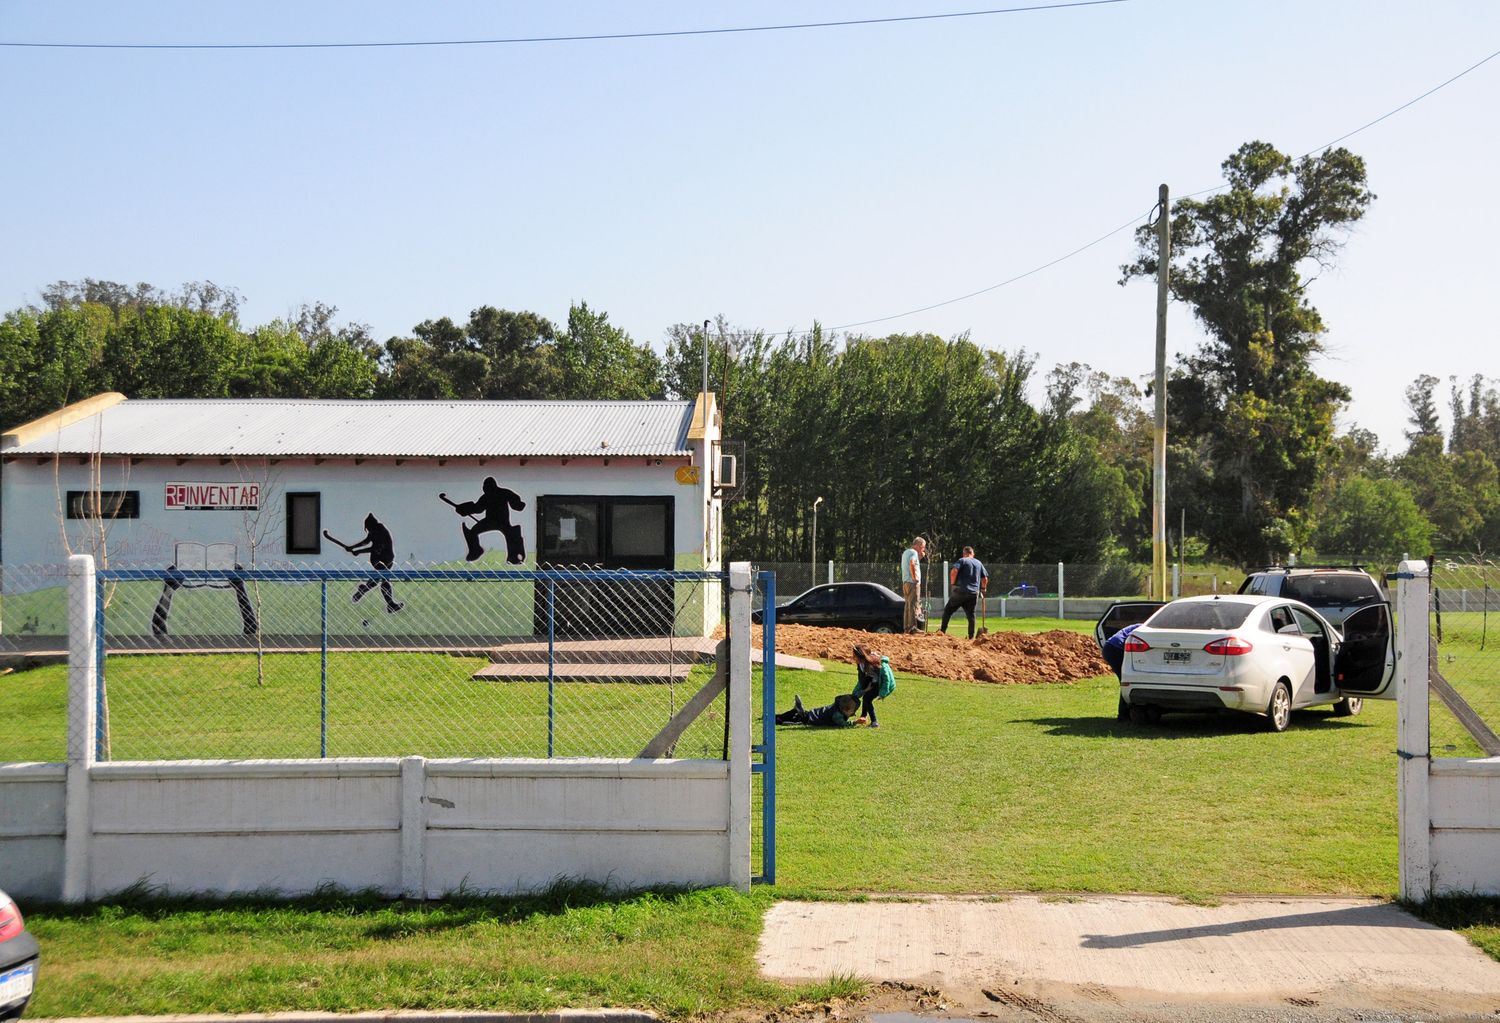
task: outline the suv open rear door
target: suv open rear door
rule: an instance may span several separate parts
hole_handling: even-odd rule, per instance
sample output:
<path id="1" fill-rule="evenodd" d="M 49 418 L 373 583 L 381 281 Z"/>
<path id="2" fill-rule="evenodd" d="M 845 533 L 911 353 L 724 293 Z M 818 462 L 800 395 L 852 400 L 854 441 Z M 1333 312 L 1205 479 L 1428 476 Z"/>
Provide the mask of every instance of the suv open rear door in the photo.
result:
<path id="1" fill-rule="evenodd" d="M 1342 693 L 1365 698 L 1395 699 L 1392 684 L 1395 672 L 1394 632 L 1389 604 L 1383 602 L 1360 608 L 1351 614 L 1340 628 L 1344 638 L 1335 656 L 1334 682 Z"/>
<path id="2" fill-rule="evenodd" d="M 1164 602 L 1142 601 L 1128 601 L 1114 603 L 1107 609 L 1096 624 L 1094 634 L 1101 651 L 1110 636 L 1130 625 L 1144 623 L 1155 611 L 1164 606 Z"/>

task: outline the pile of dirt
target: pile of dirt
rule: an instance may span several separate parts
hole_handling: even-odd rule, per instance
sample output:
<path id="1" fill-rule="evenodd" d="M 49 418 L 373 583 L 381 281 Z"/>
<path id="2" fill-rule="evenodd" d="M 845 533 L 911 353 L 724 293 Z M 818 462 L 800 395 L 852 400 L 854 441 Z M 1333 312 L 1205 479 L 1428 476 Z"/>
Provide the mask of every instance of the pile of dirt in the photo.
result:
<path id="1" fill-rule="evenodd" d="M 1109 674 L 1110 670 L 1092 637 L 1062 629 L 1033 634 L 994 632 L 969 640 L 943 634 L 877 635 L 858 630 L 779 624 L 776 629 L 777 652 L 853 664 L 853 644 L 864 644 L 889 658 L 893 670 L 938 678 L 1006 684 L 1027 684 L 1065 682 Z M 754 645 L 761 646 L 761 628 L 755 628 Z"/>

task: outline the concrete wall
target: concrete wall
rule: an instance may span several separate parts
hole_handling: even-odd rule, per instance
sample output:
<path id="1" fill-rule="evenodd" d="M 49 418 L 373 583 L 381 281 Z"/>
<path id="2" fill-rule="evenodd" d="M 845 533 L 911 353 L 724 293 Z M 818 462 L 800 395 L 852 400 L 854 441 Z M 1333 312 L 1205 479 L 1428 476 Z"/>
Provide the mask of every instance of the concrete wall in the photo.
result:
<path id="1" fill-rule="evenodd" d="M 306 893 L 326 884 L 414 897 L 437 897 L 460 888 L 506 892 L 536 890 L 561 877 L 593 879 L 626 887 L 730 884 L 728 763 L 715 761 L 575 760 L 437 760 L 403 759 L 95 764 L 88 771 L 90 809 L 81 893 L 97 899 L 142 881 L 174 891 Z M 19 898 L 59 900 L 64 895 L 65 764 L 0 766 L 0 886 Z"/>
<path id="2" fill-rule="evenodd" d="M 1430 679 L 1432 633 L 1427 628 L 1399 628 L 1400 622 L 1428 622 L 1432 596 L 1430 575 L 1424 561 L 1406 561 L 1399 567 L 1396 597 L 1398 653 L 1396 688 L 1398 704 L 1398 810 L 1400 834 L 1400 888 L 1402 897 L 1421 902 L 1434 895 L 1457 894 L 1500 895 L 1500 759 L 1432 758 L 1430 744 Z"/>
<path id="3" fill-rule="evenodd" d="M 1429 782 L 1431 887 L 1433 894 L 1485 893 L 1500 894 L 1500 759 L 1491 758 L 1480 760 L 1441 759 L 1432 761 Z"/>
<path id="4" fill-rule="evenodd" d="M 70 558 L 68 760 L 65 764 L 0 764 L 0 886 L 21 899 L 96 899 L 143 881 L 173 892 L 304 893 L 326 884 L 429 898 L 462 888 L 510 893 L 540 889 L 561 877 L 625 886 L 725 884 L 747 889 L 750 881 L 750 570 L 745 563 L 731 567 L 730 745 L 728 761 L 619 759 L 489 760 L 359 759 L 97 763 L 94 754 L 96 674 L 94 659 L 92 560 Z"/>

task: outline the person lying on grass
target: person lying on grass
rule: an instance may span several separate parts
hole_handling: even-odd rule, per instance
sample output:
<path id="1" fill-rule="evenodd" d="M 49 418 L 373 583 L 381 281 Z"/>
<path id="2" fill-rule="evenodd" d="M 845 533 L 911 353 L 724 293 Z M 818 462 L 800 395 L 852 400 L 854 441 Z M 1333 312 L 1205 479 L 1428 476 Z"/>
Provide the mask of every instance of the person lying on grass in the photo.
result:
<path id="1" fill-rule="evenodd" d="M 803 707 L 800 695 L 794 697 L 794 704 L 792 708 L 775 716 L 776 725 L 793 724 L 801 724 L 813 727 L 844 727 L 853 724 L 852 720 L 859 706 L 859 700 L 851 694 L 842 694 L 835 698 L 834 702 L 828 705 L 808 710 Z"/>

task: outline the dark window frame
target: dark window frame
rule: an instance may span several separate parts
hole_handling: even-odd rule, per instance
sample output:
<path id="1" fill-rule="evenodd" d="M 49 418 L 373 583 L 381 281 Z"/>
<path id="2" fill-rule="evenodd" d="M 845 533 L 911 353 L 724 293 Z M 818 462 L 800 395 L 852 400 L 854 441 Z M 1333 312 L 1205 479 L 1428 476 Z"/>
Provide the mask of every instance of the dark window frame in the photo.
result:
<path id="1" fill-rule="evenodd" d="M 140 490 L 68 490 L 66 502 L 66 518 L 73 520 L 97 520 L 138 519 L 140 515 Z M 117 507 L 110 513 L 103 513 L 102 506 L 112 499 L 118 501 Z M 97 505 L 91 512 L 88 506 L 97 495 Z"/>
<path id="2" fill-rule="evenodd" d="M 293 492 L 289 491 L 284 494 L 285 504 L 285 530 L 284 534 L 285 554 L 321 554 L 321 491 L 303 491 Z M 294 544 L 294 510 L 298 504 L 298 498 L 312 498 L 314 511 L 313 533 L 314 539 L 311 547 L 299 547 Z"/>

